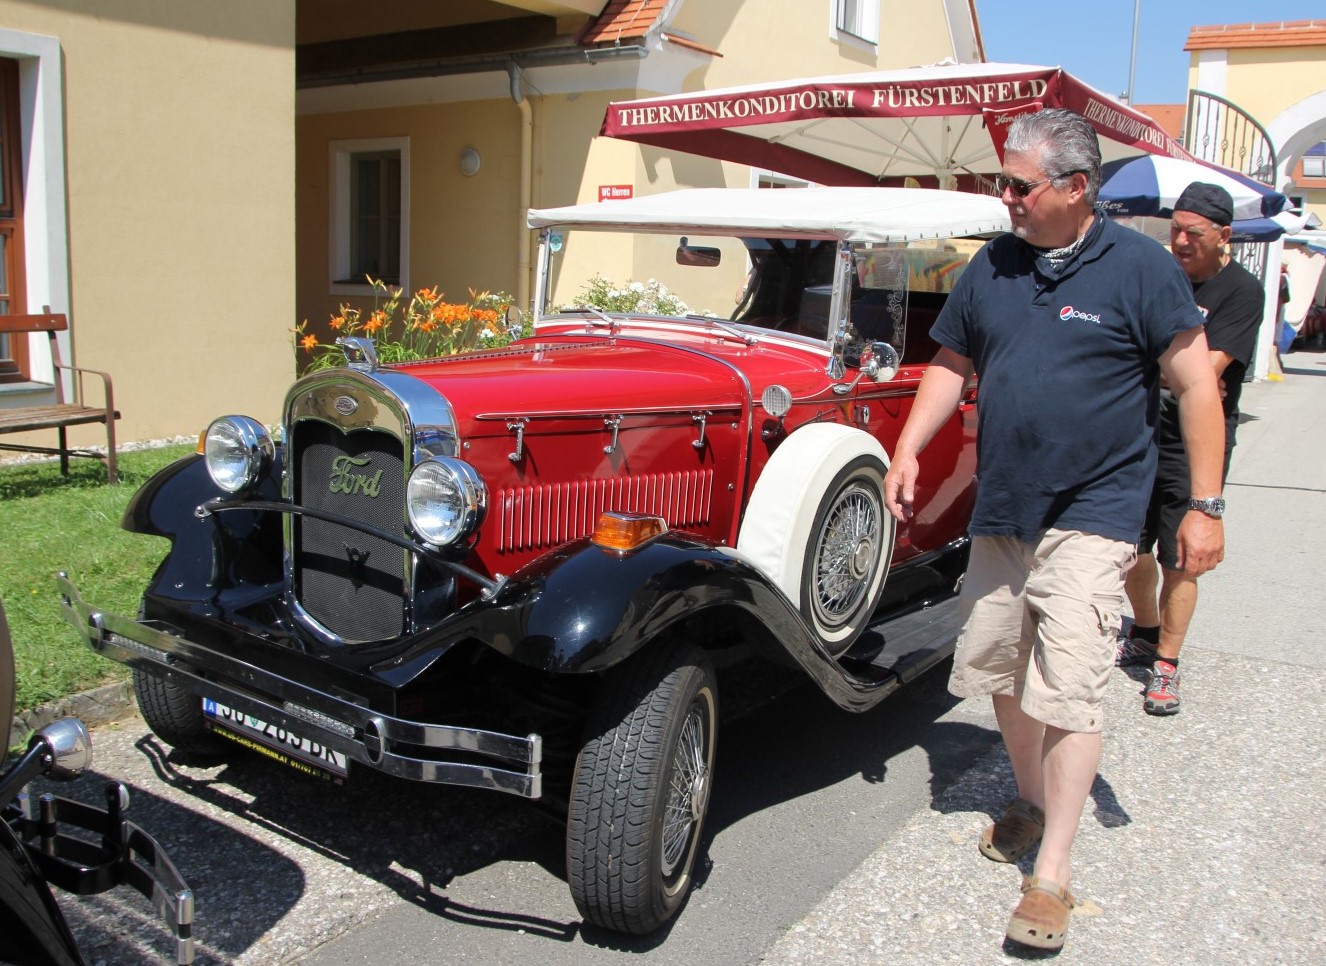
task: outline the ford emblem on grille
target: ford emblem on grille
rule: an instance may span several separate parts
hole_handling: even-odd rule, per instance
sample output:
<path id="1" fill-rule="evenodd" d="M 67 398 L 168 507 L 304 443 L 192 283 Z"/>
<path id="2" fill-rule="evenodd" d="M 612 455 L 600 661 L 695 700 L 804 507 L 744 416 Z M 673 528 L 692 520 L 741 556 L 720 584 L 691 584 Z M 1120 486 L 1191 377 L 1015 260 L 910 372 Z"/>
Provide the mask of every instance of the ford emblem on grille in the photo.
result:
<path id="1" fill-rule="evenodd" d="M 355 468 L 367 466 L 370 462 L 368 457 L 357 458 L 346 455 L 340 455 L 335 458 L 332 464 L 329 487 L 330 492 L 350 495 L 362 493 L 374 499 L 379 495 L 382 472 L 380 468 L 373 474 L 353 472 Z"/>
<path id="2" fill-rule="evenodd" d="M 348 416 L 353 414 L 358 408 L 358 401 L 352 397 L 343 395 L 336 398 L 333 405 L 336 411 L 343 416 Z"/>

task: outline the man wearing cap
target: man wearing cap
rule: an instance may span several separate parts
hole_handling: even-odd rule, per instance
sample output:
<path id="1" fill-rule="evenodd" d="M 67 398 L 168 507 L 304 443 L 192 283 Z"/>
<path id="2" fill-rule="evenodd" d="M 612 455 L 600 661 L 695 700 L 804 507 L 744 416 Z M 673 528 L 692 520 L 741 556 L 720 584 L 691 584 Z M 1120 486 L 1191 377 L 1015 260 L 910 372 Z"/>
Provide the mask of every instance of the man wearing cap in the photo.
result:
<path id="1" fill-rule="evenodd" d="M 1178 657 L 1198 599 L 1197 576 L 1180 568 L 1175 540 L 1180 522 L 1193 509 L 1219 519 L 1225 508 L 1221 492 L 1199 492 L 1190 485 L 1188 456 L 1181 437 L 1177 402 L 1164 392 L 1157 435 L 1159 454 L 1157 473 L 1139 548 L 1138 561 L 1127 577 L 1126 588 L 1136 621 L 1129 634 L 1119 638 L 1116 665 L 1148 664 L 1153 667 L 1143 706 L 1146 714 L 1171 715 L 1180 711 Z M 1193 285 L 1194 298 L 1203 314 L 1210 361 L 1224 389 L 1225 445 L 1221 484 L 1227 474 L 1238 421 L 1238 402 L 1246 369 L 1252 358 L 1263 312 L 1264 292 L 1260 282 L 1227 254 L 1234 205 L 1229 193 L 1217 185 L 1193 181 L 1176 201 L 1171 226 L 1171 252 Z"/>

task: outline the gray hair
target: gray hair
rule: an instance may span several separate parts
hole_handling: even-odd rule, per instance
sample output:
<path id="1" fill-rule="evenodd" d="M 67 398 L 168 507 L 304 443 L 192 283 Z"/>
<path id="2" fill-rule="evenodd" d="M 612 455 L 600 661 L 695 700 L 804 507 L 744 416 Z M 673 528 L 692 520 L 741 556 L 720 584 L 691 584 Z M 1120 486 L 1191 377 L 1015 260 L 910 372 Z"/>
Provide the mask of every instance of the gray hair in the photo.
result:
<path id="1" fill-rule="evenodd" d="M 1081 172 L 1087 176 L 1086 200 L 1094 207 L 1101 182 L 1101 156 L 1097 132 L 1080 114 L 1064 108 L 1050 108 L 1031 114 L 1019 115 L 1009 126 L 1005 152 L 1028 153 L 1039 150 L 1042 169 L 1048 174 L 1054 173 L 1065 176 L 1054 179 L 1056 188 L 1070 173 Z"/>

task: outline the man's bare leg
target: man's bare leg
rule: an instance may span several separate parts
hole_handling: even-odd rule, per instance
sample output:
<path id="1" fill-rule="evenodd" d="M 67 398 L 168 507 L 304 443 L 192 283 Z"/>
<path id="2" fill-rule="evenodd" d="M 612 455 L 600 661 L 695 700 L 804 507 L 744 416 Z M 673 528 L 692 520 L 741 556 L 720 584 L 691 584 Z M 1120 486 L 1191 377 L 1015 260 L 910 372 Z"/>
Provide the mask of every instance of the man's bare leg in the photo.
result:
<path id="1" fill-rule="evenodd" d="M 1042 770 L 1046 802 L 1046 826 L 1033 874 L 1068 888 L 1070 877 L 1070 853 L 1085 803 L 1096 776 L 1100 758 L 1102 742 L 1100 733 L 1071 732 L 1046 725 L 1043 744 Z"/>
<path id="2" fill-rule="evenodd" d="M 1008 695 L 993 695 L 995 715 L 1012 764 L 1019 797 L 1044 810 L 1045 796 L 1041 763 L 1044 729 L 1042 723 L 1028 716 L 1021 710 L 1019 698 Z"/>
<path id="3" fill-rule="evenodd" d="M 1129 571 L 1125 579 L 1125 590 L 1132 608 L 1136 626 L 1145 627 L 1154 627 L 1162 623 L 1160 610 L 1158 603 L 1157 591 L 1160 586 L 1160 578 L 1154 554 L 1139 554 L 1135 564 Z"/>
<path id="4" fill-rule="evenodd" d="M 1045 809 L 1046 825 L 1035 867 L 1035 874 L 1068 889 L 1070 876 L 1070 852 L 1085 802 L 1096 776 L 1101 750 L 1101 734 L 1070 732 L 1045 725 L 1022 712 L 1018 698 L 996 694 L 993 699 L 996 717 L 1013 766 L 1019 796 Z"/>
<path id="5" fill-rule="evenodd" d="M 1163 576 L 1159 601 L 1159 623 L 1161 628 L 1157 658 L 1173 662 L 1178 658 L 1198 601 L 1197 579 L 1180 571 L 1162 568 Z"/>

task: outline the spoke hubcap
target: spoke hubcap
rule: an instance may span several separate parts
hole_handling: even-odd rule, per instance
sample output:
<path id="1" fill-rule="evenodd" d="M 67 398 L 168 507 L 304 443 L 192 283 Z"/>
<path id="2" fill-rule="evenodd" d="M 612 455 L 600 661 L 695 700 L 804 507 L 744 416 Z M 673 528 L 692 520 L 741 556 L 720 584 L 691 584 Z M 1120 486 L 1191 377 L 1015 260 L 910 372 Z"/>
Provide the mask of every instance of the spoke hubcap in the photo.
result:
<path id="1" fill-rule="evenodd" d="M 816 614 L 821 623 L 829 627 L 840 626 L 852 618 L 867 592 L 872 575 L 881 564 L 881 506 L 871 491 L 860 483 L 847 486 L 826 516 L 817 546 L 814 603 Z"/>
<path id="2" fill-rule="evenodd" d="M 711 786 L 707 759 L 705 714 L 697 704 L 693 704 L 684 723 L 674 754 L 662 833 L 662 869 L 664 877 L 671 877 L 682 868 L 695 832 L 707 810 Z"/>

